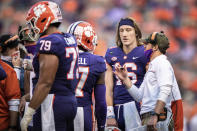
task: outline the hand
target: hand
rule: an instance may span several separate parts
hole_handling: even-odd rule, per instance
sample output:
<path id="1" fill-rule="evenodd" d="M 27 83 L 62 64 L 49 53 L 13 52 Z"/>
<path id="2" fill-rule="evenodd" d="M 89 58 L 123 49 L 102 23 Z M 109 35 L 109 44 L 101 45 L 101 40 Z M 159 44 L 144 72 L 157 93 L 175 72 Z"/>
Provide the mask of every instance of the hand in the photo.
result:
<path id="1" fill-rule="evenodd" d="M 21 131 L 27 131 L 27 128 L 33 117 L 34 112 L 35 114 L 35 109 L 34 109 L 30 107 L 28 107 L 27 110 L 26 110 L 24 115 L 22 119 L 20 124 L 21 128 Z"/>
<path id="2" fill-rule="evenodd" d="M 151 116 L 148 121 L 147 124 L 147 126 L 148 130 L 153 131 L 157 131 L 156 125 L 158 120 L 158 118 L 155 114 L 154 116 Z"/>
<path id="3" fill-rule="evenodd" d="M 11 55 L 12 57 L 12 63 L 14 67 L 21 67 L 20 54 L 20 53 L 21 52 L 17 51 L 15 52 Z"/>
<path id="4" fill-rule="evenodd" d="M 22 115 L 23 112 L 26 104 L 26 101 L 25 96 L 23 96 L 20 101 L 19 110 L 20 115 Z"/>
<path id="5" fill-rule="evenodd" d="M 132 84 L 131 80 L 129 79 L 127 70 L 126 66 L 120 67 L 122 66 L 118 65 L 115 67 L 115 72 L 114 73 L 123 83 L 123 85 L 124 83 L 127 89 L 130 88 L 131 88 Z"/>
<path id="6" fill-rule="evenodd" d="M 106 122 L 107 126 L 113 126 L 118 127 L 118 126 L 117 122 L 115 118 L 107 118 Z"/>
<path id="7" fill-rule="evenodd" d="M 114 72 L 117 77 L 121 80 L 123 81 L 124 80 L 128 77 L 128 74 L 126 66 L 123 66 L 122 68 L 122 66 L 118 64 L 118 65 L 115 66 L 115 72 Z"/>

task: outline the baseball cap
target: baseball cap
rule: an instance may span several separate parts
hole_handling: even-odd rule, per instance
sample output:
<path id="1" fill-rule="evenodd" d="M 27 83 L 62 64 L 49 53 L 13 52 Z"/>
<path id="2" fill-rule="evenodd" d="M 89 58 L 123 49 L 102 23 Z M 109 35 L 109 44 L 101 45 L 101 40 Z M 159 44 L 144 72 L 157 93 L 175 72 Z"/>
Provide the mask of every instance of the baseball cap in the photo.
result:
<path id="1" fill-rule="evenodd" d="M 142 41 L 146 44 L 150 43 L 150 44 L 154 45 L 158 45 L 159 50 L 162 51 L 162 50 L 165 51 L 169 48 L 169 41 L 167 37 L 162 30 L 161 32 L 157 33 L 159 32 L 154 32 L 148 36 L 149 37 L 145 39 Z"/>
<path id="2" fill-rule="evenodd" d="M 19 43 L 18 36 L 17 35 L 13 36 L 9 34 L 3 34 L 5 35 L 1 35 L 0 38 L 0 52 L 2 52 L 2 53 L 6 51 L 7 48 L 13 48 L 17 47 Z"/>

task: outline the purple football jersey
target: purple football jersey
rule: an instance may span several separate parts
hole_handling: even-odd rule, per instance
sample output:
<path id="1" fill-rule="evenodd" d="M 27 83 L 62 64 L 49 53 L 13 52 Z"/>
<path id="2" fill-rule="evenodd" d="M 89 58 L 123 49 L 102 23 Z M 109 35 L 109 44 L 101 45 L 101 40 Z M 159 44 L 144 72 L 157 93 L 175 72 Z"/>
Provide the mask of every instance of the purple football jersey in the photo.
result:
<path id="1" fill-rule="evenodd" d="M 106 64 L 104 58 L 101 56 L 96 55 L 86 52 L 81 52 L 80 54 L 79 52 L 79 57 L 78 61 L 79 67 L 79 80 L 78 84 L 76 88 L 76 95 L 78 103 L 78 106 L 83 107 L 92 104 L 92 95 L 93 89 L 95 86 L 98 79 L 101 74 L 102 73 L 106 71 Z"/>
<path id="2" fill-rule="evenodd" d="M 115 71 L 115 66 L 116 64 L 120 64 L 122 66 L 126 66 L 128 71 L 128 75 L 134 85 L 135 84 L 139 88 L 142 82 L 146 71 L 145 67 L 147 63 L 147 58 L 144 53 L 144 46 L 139 46 L 135 48 L 132 51 L 127 54 L 126 55 L 120 47 L 109 48 L 106 53 L 105 58 L 106 58 L 106 62 L 112 67 L 113 71 Z M 114 100 L 114 104 L 121 104 L 129 102 L 134 100 L 128 92 L 122 82 L 114 75 L 114 97 L 113 95 Z"/>
<path id="3" fill-rule="evenodd" d="M 74 37 L 70 34 L 59 33 L 55 33 L 50 35 L 40 38 L 36 46 L 36 52 L 35 56 L 33 60 L 33 65 L 36 76 L 33 79 L 34 88 L 38 80 L 39 76 L 39 54 L 52 54 L 57 56 L 59 60 L 58 70 L 57 68 L 56 76 L 51 89 L 50 92 L 51 93 L 62 95 L 74 95 L 74 91 L 77 83 L 78 81 L 78 71 L 77 73 L 78 65 L 78 49 L 76 41 Z"/>

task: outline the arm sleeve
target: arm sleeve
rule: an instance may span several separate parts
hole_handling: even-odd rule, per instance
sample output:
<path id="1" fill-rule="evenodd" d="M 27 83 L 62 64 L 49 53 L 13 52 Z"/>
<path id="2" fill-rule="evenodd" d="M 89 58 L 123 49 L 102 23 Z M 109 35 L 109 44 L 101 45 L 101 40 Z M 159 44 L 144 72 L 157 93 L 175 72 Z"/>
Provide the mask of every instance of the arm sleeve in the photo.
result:
<path id="1" fill-rule="evenodd" d="M 62 55 L 65 50 L 64 48 L 65 48 L 63 43 L 65 43 L 65 41 L 61 40 L 62 39 L 57 36 L 56 37 L 52 36 L 48 36 L 46 37 L 45 37 L 38 41 L 37 46 L 37 50 L 39 50 L 39 53 L 42 54 L 51 54 L 55 55 L 59 57 Z"/>
<path id="2" fill-rule="evenodd" d="M 95 110 L 98 127 L 98 130 L 104 129 L 106 120 L 106 113 L 107 109 L 105 96 L 106 88 L 104 84 L 100 84 L 96 85 L 94 93 L 95 95 Z"/>
<path id="3" fill-rule="evenodd" d="M 97 74 L 98 74 L 102 73 L 106 71 L 106 64 L 104 58 L 102 56 L 98 56 L 96 59 L 96 63 L 95 61 L 96 65 L 96 66 L 95 70 Z"/>
<path id="4" fill-rule="evenodd" d="M 110 51 L 111 53 L 110 49 L 107 49 L 105 56 L 106 62 L 108 64 L 111 66 L 112 66 L 111 56 Z"/>
<path id="5" fill-rule="evenodd" d="M 156 75 L 160 89 L 160 90 L 159 94 L 158 99 L 166 103 L 166 102 L 172 91 L 173 83 L 174 79 L 174 75 L 173 70 L 169 62 L 167 61 L 162 61 L 162 64 L 158 64 L 157 69 Z"/>
<path id="6" fill-rule="evenodd" d="M 132 86 L 132 87 L 128 89 L 129 94 L 138 102 L 141 102 L 143 97 L 144 87 L 144 80 L 143 82 L 140 87 L 141 88 L 137 88 L 133 83 Z"/>
<path id="7" fill-rule="evenodd" d="M 9 75 L 6 79 L 6 85 L 5 92 L 7 100 L 8 100 L 9 110 L 14 111 L 18 111 L 18 106 L 20 102 L 19 103 L 20 97 L 20 91 L 19 82 L 16 75 L 16 73 L 13 69 L 13 71 L 11 71 Z"/>
<path id="8" fill-rule="evenodd" d="M 6 73 L 0 64 L 0 80 L 2 80 L 6 78 Z"/>
<path id="9" fill-rule="evenodd" d="M 160 89 L 158 100 L 160 100 L 166 103 L 169 96 L 171 92 L 172 88 L 172 86 L 171 85 L 167 85 L 165 86 L 161 86 Z"/>

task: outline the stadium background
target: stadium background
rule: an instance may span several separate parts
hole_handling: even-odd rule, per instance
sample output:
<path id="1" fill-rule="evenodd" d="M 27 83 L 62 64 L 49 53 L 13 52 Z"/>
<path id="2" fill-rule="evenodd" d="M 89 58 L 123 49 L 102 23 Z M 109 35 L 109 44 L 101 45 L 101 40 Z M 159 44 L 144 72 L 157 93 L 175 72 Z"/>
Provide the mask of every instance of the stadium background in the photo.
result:
<path id="1" fill-rule="evenodd" d="M 197 0 L 52 0 L 60 5 L 63 15 L 63 23 L 60 30 L 65 32 L 70 23 L 80 20 L 88 21 L 94 25 L 98 36 L 98 46 L 96 49 L 95 53 L 104 56 L 107 47 L 115 46 L 115 40 L 116 24 L 122 17 L 129 16 L 135 18 L 143 33 L 143 38 L 154 31 L 158 31 L 163 30 L 167 35 L 170 41 L 170 48 L 168 52 L 169 59 L 173 64 L 177 80 L 180 88 L 184 103 L 185 131 L 191 131 L 191 127 L 195 126 L 197 130 L 197 51 Z M 37 0 L 0 0 L 0 34 L 9 33 L 16 34 L 19 24 L 25 23 L 25 18 L 27 11 Z"/>

